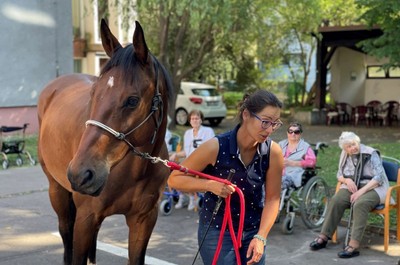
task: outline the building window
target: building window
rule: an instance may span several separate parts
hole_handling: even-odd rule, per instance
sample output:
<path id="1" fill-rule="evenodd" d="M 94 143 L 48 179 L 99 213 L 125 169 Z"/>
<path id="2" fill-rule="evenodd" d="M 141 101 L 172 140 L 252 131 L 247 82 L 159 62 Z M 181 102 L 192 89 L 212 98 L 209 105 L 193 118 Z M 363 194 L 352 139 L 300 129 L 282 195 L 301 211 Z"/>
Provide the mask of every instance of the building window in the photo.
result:
<path id="1" fill-rule="evenodd" d="M 398 67 L 393 67 L 391 68 L 390 68 L 388 73 L 390 78 L 400 78 L 400 68 Z"/>
<path id="2" fill-rule="evenodd" d="M 400 67 L 392 67 L 388 69 L 385 69 L 381 66 L 367 66 L 367 78 L 373 79 L 376 78 L 380 79 L 383 78 L 400 78 Z"/>
<path id="3" fill-rule="evenodd" d="M 74 59 L 73 65 L 73 69 L 74 73 L 82 73 L 82 60 L 80 59 Z"/>
<path id="4" fill-rule="evenodd" d="M 106 64 L 109 59 L 107 55 L 104 53 L 96 53 L 95 66 L 95 75 L 100 75 L 101 70 L 105 64 Z"/>
<path id="5" fill-rule="evenodd" d="M 100 23 L 102 18 L 109 19 L 108 0 L 101 0 L 103 1 L 94 0 L 93 3 L 94 12 L 94 16 L 95 20 L 94 19 L 95 26 L 94 24 L 95 34 L 95 42 L 100 43 L 101 43 Z"/>
<path id="6" fill-rule="evenodd" d="M 380 66 L 367 66 L 367 78 L 386 78 L 386 71 Z"/>

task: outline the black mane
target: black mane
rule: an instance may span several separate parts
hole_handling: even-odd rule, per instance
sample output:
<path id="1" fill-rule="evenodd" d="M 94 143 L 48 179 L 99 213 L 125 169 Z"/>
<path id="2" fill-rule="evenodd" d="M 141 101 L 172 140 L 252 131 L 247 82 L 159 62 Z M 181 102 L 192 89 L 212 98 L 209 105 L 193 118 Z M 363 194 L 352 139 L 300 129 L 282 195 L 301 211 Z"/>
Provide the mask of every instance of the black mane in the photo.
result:
<path id="1" fill-rule="evenodd" d="M 121 68 L 124 80 L 131 84 L 134 82 L 135 76 L 133 73 L 135 73 L 137 67 L 143 68 L 141 64 L 136 58 L 135 53 L 131 51 L 134 49 L 132 44 L 130 44 L 125 47 L 117 49 L 107 63 L 106 63 L 101 71 L 100 75 L 102 75 L 110 70 L 115 67 Z M 156 57 L 149 52 L 156 73 L 160 70 L 164 79 L 166 89 L 167 87 L 168 97 L 172 98 L 174 91 L 171 78 L 169 73 L 163 65 L 158 61 Z"/>

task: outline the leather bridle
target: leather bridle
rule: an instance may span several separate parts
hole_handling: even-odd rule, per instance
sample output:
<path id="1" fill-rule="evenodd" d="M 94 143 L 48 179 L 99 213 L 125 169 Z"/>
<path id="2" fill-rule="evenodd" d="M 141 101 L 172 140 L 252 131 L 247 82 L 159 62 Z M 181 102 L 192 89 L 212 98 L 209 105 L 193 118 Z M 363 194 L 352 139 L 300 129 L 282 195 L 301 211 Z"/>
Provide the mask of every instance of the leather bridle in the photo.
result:
<path id="1" fill-rule="evenodd" d="M 125 133 L 117 131 L 101 122 L 94 120 L 90 119 L 85 122 L 86 127 L 90 125 L 96 126 L 108 132 L 114 136 L 119 140 L 126 142 L 128 146 L 130 146 L 133 152 L 138 155 L 142 156 L 146 155 L 141 152 L 136 150 L 134 145 L 126 138 L 150 119 L 149 118 L 153 116 L 159 110 L 159 114 L 158 118 L 154 117 L 155 124 L 156 124 L 154 133 L 152 137 L 151 144 L 154 144 L 155 138 L 163 119 L 163 102 L 160 91 L 159 87 L 158 76 L 158 68 L 155 64 L 155 91 L 154 95 L 152 99 L 152 105 L 150 109 L 150 112 L 142 122 L 132 129 Z"/>

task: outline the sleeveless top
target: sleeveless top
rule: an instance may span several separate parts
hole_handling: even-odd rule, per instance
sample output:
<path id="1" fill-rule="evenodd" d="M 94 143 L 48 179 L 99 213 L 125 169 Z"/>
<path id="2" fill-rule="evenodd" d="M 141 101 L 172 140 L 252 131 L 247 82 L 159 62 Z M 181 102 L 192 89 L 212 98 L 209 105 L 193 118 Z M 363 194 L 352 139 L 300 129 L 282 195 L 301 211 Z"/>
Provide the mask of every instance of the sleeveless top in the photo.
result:
<path id="1" fill-rule="evenodd" d="M 304 139 L 300 139 L 296 149 L 286 157 L 289 159 L 292 160 L 299 161 L 303 160 L 310 146 Z M 302 176 L 305 170 L 303 167 L 295 166 L 297 167 L 288 166 L 284 168 L 284 175 L 292 177 L 293 182 L 296 187 L 300 187 L 301 185 Z M 285 155 L 288 151 L 288 145 L 289 143 L 287 139 L 280 141 L 279 144 L 281 147 L 285 158 L 286 156 Z"/>
<path id="2" fill-rule="evenodd" d="M 269 137 L 266 142 L 258 145 L 257 150 L 251 162 L 247 167 L 242 163 L 237 143 L 237 132 L 240 126 L 239 124 L 234 130 L 216 136 L 219 142 L 219 150 L 215 166 L 209 165 L 203 171 L 204 173 L 224 179 L 226 179 L 231 168 L 236 170 L 231 182 L 241 189 L 245 198 L 245 217 L 244 230 L 248 231 L 259 227 L 263 208 L 265 188 L 266 173 L 269 167 L 270 161 L 269 157 L 270 153 L 271 140 Z M 204 201 L 203 206 L 199 214 L 199 220 L 200 224 L 207 224 L 211 221 L 213 212 L 219 196 L 207 191 L 204 195 Z M 233 192 L 231 199 L 231 210 L 233 224 L 236 230 L 239 224 L 240 206 L 239 196 Z M 221 228 L 224 214 L 225 204 L 224 200 L 215 218 L 212 222 L 212 226 L 216 228 Z"/>

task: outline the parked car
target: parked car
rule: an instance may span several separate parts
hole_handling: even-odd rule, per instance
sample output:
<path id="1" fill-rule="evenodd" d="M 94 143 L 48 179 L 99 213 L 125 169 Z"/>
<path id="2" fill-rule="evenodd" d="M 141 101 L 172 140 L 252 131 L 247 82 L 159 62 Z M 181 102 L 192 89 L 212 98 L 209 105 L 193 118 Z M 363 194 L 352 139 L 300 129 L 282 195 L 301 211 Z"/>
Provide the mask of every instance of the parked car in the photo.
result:
<path id="1" fill-rule="evenodd" d="M 181 87 L 179 93 L 177 97 L 175 108 L 175 119 L 177 124 L 182 125 L 188 125 L 188 114 L 194 109 L 202 111 L 204 115 L 205 120 L 208 120 L 211 126 L 217 126 L 226 116 L 227 110 L 221 94 L 217 90 L 214 86 L 208 84 L 189 82 L 181 82 Z"/>

